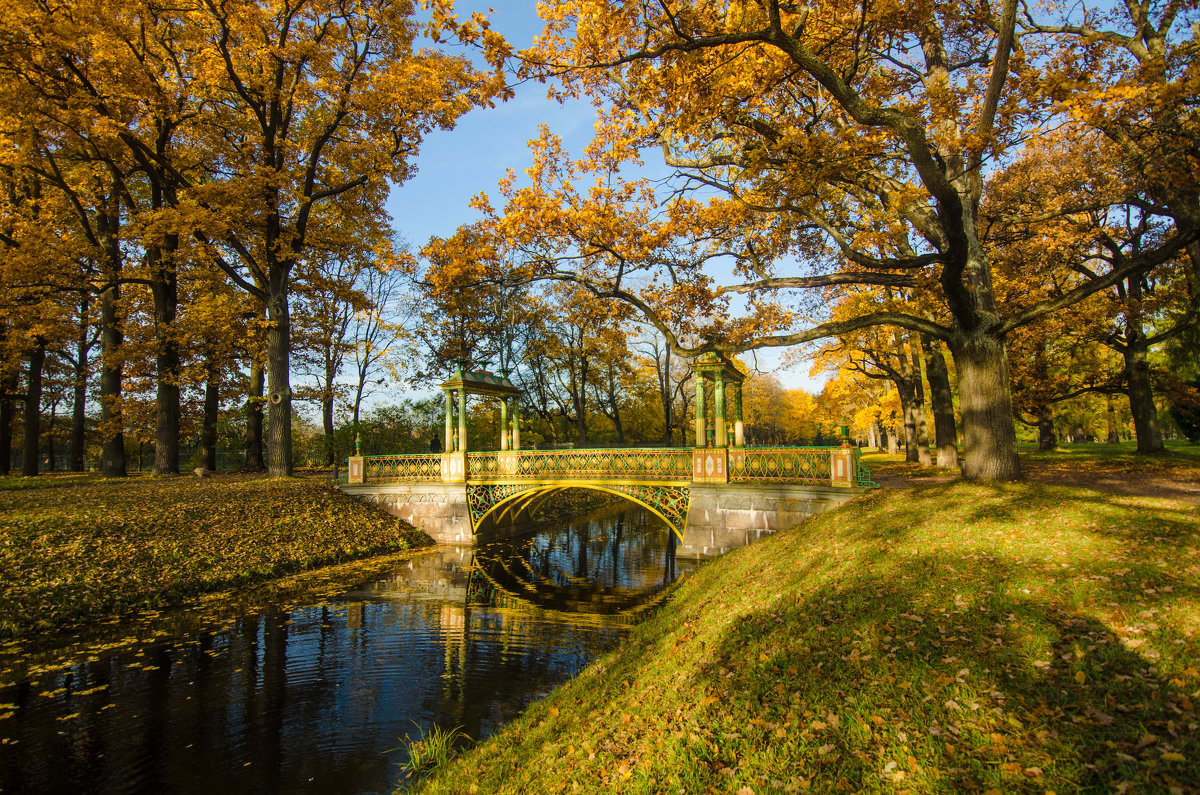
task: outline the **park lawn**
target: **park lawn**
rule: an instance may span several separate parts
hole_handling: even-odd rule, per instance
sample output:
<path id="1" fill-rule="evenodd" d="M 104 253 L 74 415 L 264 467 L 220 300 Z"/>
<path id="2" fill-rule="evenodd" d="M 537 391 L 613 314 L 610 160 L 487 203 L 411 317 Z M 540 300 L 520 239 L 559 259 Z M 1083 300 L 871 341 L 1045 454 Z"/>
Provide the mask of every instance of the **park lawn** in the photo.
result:
<path id="1" fill-rule="evenodd" d="M 1200 636 L 1200 510 L 1166 499 L 1116 496 L 1073 487 L 1032 483 L 982 484 L 959 481 L 879 491 L 705 565 L 621 646 L 488 740 L 460 756 L 423 783 L 426 792 L 940 792 L 1195 792 L 1200 784 Z"/>
<path id="2" fill-rule="evenodd" d="M 267 580 L 286 574 L 422 545 L 428 538 L 389 515 L 337 492 L 327 481 L 226 475 L 203 479 L 184 477 L 111 479 L 68 475 L 0 479 L 0 639 L 63 629 L 140 608 L 156 608 L 178 603 L 195 595 Z"/>
<path id="3" fill-rule="evenodd" d="M 1019 445 L 1022 460 L 1063 468 L 1076 468 L 1126 470 L 1138 469 L 1163 472 L 1176 471 L 1192 472 L 1200 476 L 1200 445 L 1178 440 L 1168 440 L 1164 442 L 1165 449 L 1162 453 L 1149 455 L 1136 453 L 1136 442 L 1122 442 L 1117 444 L 1095 443 L 1062 444 L 1052 451 L 1039 451 L 1036 444 Z"/>
<path id="4" fill-rule="evenodd" d="M 1151 455 L 1137 454 L 1134 441 L 1113 444 L 1097 443 L 1061 444 L 1054 451 L 1040 452 L 1036 444 L 1020 443 L 1018 449 L 1023 466 L 1033 474 L 1052 475 L 1085 472 L 1100 476 L 1116 476 L 1133 473 L 1200 480 L 1200 446 L 1185 441 L 1167 440 L 1164 453 Z M 946 479 L 958 472 L 906 462 L 904 453 L 890 454 L 876 450 L 863 451 L 861 459 L 874 475 L 897 476 L 912 480 Z"/>

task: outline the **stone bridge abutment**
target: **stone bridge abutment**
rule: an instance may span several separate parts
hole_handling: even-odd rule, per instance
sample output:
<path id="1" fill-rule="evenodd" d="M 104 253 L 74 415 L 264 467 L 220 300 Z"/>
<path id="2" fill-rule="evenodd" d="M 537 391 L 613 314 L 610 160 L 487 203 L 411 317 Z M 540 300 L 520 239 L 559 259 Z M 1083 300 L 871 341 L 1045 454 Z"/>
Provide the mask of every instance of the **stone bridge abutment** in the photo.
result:
<path id="1" fill-rule="evenodd" d="M 685 520 L 676 532 L 680 540 L 676 553 L 690 557 L 713 557 L 754 542 L 779 530 L 794 526 L 808 517 L 839 506 L 864 493 L 866 489 L 799 484 L 770 483 L 766 484 L 692 484 L 675 488 L 686 492 Z M 497 526 L 472 521 L 470 501 L 465 483 L 365 483 L 341 486 L 346 493 L 373 504 L 422 530 L 438 543 L 470 545 L 477 539 L 476 529 L 504 532 L 508 526 L 525 518 L 521 513 L 501 515 Z M 586 483 L 571 484 L 557 483 L 543 487 L 544 492 L 573 488 L 590 488 Z M 651 505 L 600 485 L 600 490 L 616 494 L 633 503 L 653 509 Z M 536 485 L 523 493 L 531 496 L 538 491 Z"/>

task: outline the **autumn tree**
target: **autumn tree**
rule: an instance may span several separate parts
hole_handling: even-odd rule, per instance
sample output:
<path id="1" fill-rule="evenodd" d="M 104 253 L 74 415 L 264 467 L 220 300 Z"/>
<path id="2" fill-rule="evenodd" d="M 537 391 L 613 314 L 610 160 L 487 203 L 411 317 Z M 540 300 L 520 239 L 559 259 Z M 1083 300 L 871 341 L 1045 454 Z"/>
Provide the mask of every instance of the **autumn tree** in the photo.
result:
<path id="1" fill-rule="evenodd" d="M 4 71 L 20 89 L 11 98 L 10 113 L 32 127 L 31 150 L 38 154 L 21 165 L 69 196 L 92 243 L 103 251 L 103 269 L 112 284 L 101 291 L 102 306 L 117 300 L 111 292 L 134 282 L 147 286 L 154 302 L 156 389 L 155 473 L 178 473 L 180 351 L 174 325 L 178 304 L 177 252 L 180 236 L 177 225 L 179 173 L 189 170 L 177 153 L 180 129 L 196 115 L 203 98 L 195 94 L 191 71 L 194 56 L 173 14 L 152 4 L 99 2 L 58 8 L 23 2 L 4 36 L 12 46 L 4 51 Z M 103 336 L 109 348 L 103 380 L 108 391 L 121 389 L 113 350 L 122 344 L 102 317 Z M 101 194 L 85 181 L 104 171 L 111 180 L 103 212 L 94 207 Z M 108 429 L 113 445 L 106 455 L 105 470 L 117 474 L 121 469 L 113 428 Z M 129 274 L 115 267 L 120 248 L 139 272 Z M 118 398 L 106 393 L 103 403 L 116 403 Z M 119 213 L 125 214 L 124 230 L 119 227 Z M 81 183 L 76 173 L 91 170 Z"/>
<path id="2" fill-rule="evenodd" d="M 1200 125 L 1196 99 L 1200 91 L 1200 61 L 1195 27 L 1200 18 L 1193 3 L 1130 0 L 1124 3 L 1091 7 L 1085 5 L 1032 7 L 1022 3 L 1018 22 L 1024 38 L 1051 40 L 1053 47 L 1069 51 L 1072 57 L 1053 59 L 1043 91 L 1060 103 L 1064 112 L 1101 132 L 1113 145 L 1115 155 L 1134 178 L 1139 197 L 1136 204 L 1145 214 L 1169 217 L 1180 230 L 1191 233 L 1185 246 L 1191 273 L 1188 278 L 1191 301 L 1200 301 L 1200 244 L 1195 231 L 1200 224 L 1200 154 L 1197 135 Z"/>
<path id="3" fill-rule="evenodd" d="M 537 47 L 524 53 L 529 73 L 562 80 L 566 93 L 590 95 L 603 109 L 593 145 L 577 163 L 569 163 L 546 137 L 538 147 L 528 189 L 504 185 L 505 205 L 494 215 L 499 236 L 524 252 L 531 269 L 547 278 L 572 279 L 600 294 L 631 302 L 666 333 L 675 314 L 692 313 L 695 328 L 712 331 L 711 341 L 693 348 L 675 343 L 680 353 L 798 343 L 878 325 L 896 326 L 944 342 L 955 362 L 970 478 L 1019 478 L 1004 339 L 1012 330 L 1114 284 L 1187 244 L 1189 232 L 1172 235 L 1150 250 L 1113 257 L 1099 277 L 1058 296 L 1004 314 L 998 307 L 979 216 L 988 171 L 1001 166 L 1056 109 L 1050 97 L 1035 90 L 1046 82 L 1040 64 L 1054 53 L 1018 36 L 1016 0 L 998 6 L 938 4 L 916 8 L 835 3 L 801 8 L 770 0 L 734 4 L 640 4 L 565 0 L 546 7 L 547 28 Z M 939 304 L 934 318 L 903 311 L 873 312 L 836 322 L 820 318 L 800 330 L 775 299 L 778 293 L 841 284 L 918 286 Z M 677 171 L 676 191 L 667 203 L 645 182 L 621 181 L 618 168 L 653 148 Z M 703 266 L 715 257 L 728 257 L 743 280 L 719 284 Z M 729 318 L 727 298 L 736 293 L 750 298 L 749 312 Z M 581 172 L 599 175 L 587 191 L 573 191 L 572 182 Z M 809 271 L 795 276 L 785 270 L 795 256 Z"/>
<path id="4" fill-rule="evenodd" d="M 488 361 L 500 371 L 514 371 L 534 328 L 540 322 L 536 315 L 541 305 L 522 282 L 511 278 L 506 261 L 474 227 L 464 226 L 448 239 L 433 237 L 419 253 L 428 265 L 419 275 L 414 286 L 421 296 L 417 321 L 418 333 L 426 352 L 422 376 L 435 382 L 452 362 L 460 359 L 470 368 Z"/>
<path id="5" fill-rule="evenodd" d="M 265 303 L 269 325 L 267 345 L 268 447 L 272 475 L 291 474 L 290 295 L 293 271 L 312 245 L 316 219 L 329 202 L 352 203 L 359 218 L 380 214 L 389 185 L 403 183 L 413 170 L 412 160 L 424 135 L 433 128 L 451 128 L 461 114 L 505 92 L 503 75 L 476 70 L 467 59 L 432 49 L 417 49 L 416 41 L 423 28 L 411 3 L 326 1 L 322 2 L 243 4 L 200 2 L 192 19 L 203 41 L 205 78 L 213 83 L 215 116 L 207 143 L 221 167 L 206 184 L 195 186 L 200 204 L 211 212 L 207 234 L 219 263 L 236 283 Z M 494 62 L 505 45 L 478 16 L 461 25 L 439 4 L 428 32 L 482 44 Z"/>
<path id="6" fill-rule="evenodd" d="M 1173 219 L 1158 212 L 1149 200 L 1145 181 L 1132 174 L 1111 141 L 1075 124 L 1028 147 L 1016 161 L 992 180 L 994 188 L 981 214 L 996 231 L 988 237 L 994 251 L 999 303 L 1018 312 L 1033 297 L 1048 301 L 1103 280 L 1110 283 L 1085 303 L 1064 307 L 1054 316 L 1043 316 L 1014 334 L 1023 343 L 1023 373 L 1017 376 L 1028 396 L 1036 396 L 1043 444 L 1047 444 L 1051 405 L 1083 392 L 1126 393 L 1135 425 L 1140 453 L 1161 451 L 1149 358 L 1150 350 L 1193 327 L 1197 319 L 1185 249 L 1173 253 L 1161 244 L 1178 229 Z M 1149 250 L 1163 255 L 1142 260 L 1146 265 L 1114 281 L 1103 275 Z M 1089 350 L 1099 344 L 1119 353 L 1123 367 L 1109 368 L 1102 355 Z"/>
<path id="7" fill-rule="evenodd" d="M 0 326 L 0 356 L 3 360 L 3 379 L 0 383 L 0 454 L 6 465 L 11 454 L 12 400 L 23 401 L 22 423 L 24 433 L 22 471 L 27 477 L 39 473 L 43 369 L 58 365 L 58 356 L 76 340 L 76 318 L 87 326 L 88 295 L 93 288 L 84 276 L 90 248 L 74 231 L 72 209 L 36 174 L 25 168 L 31 154 L 27 135 L 7 138 L 6 159 L 0 165 L 0 249 L 4 254 L 0 269 L 0 308 L 5 319 Z M 81 419 L 83 407 L 81 390 L 75 389 L 74 414 Z M 23 370 L 24 390 L 17 391 Z M 82 421 L 77 441 L 82 444 Z M 85 355 L 91 343 L 84 339 Z"/>

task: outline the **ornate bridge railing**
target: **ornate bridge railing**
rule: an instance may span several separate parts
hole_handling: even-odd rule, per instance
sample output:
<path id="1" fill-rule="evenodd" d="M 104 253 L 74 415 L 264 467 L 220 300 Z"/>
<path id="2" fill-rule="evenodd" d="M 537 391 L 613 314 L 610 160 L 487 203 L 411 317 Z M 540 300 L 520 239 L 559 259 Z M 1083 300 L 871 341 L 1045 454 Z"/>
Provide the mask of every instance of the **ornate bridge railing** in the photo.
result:
<path id="1" fill-rule="evenodd" d="M 679 481 L 690 481 L 692 474 L 692 453 L 686 449 L 598 449 L 535 451 L 523 450 L 515 453 L 481 452 L 467 454 L 467 478 L 474 480 L 568 480 L 577 479 Z"/>
<path id="2" fill-rule="evenodd" d="M 441 454 L 410 454 L 367 456 L 364 461 L 364 478 L 366 482 L 384 483 L 389 482 L 437 482 L 442 481 Z"/>
<path id="3" fill-rule="evenodd" d="M 466 479 L 476 481 L 513 481 L 584 480 L 686 482 L 693 480 L 693 456 L 690 448 L 631 449 L 529 450 L 505 452 L 468 452 L 466 458 Z M 728 482 L 801 483 L 815 485 L 829 485 L 831 481 L 831 452 L 841 448 L 821 447 L 778 447 L 774 448 L 728 448 Z M 443 480 L 443 456 L 439 454 L 400 454 L 363 457 L 363 481 L 376 483 L 403 482 L 438 482 Z M 853 463 L 853 485 L 870 488 L 877 486 L 855 449 Z"/>
<path id="4" fill-rule="evenodd" d="M 735 448 L 730 450 L 729 461 L 729 482 L 792 482 L 819 485 L 829 485 L 831 477 L 830 447 L 779 447 L 775 448 Z"/>

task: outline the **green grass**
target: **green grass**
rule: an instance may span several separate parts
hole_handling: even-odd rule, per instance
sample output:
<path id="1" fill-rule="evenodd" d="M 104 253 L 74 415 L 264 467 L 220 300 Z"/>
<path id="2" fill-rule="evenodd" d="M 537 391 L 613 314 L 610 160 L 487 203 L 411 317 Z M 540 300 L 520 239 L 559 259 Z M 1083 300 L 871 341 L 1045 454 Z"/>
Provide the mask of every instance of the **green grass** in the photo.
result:
<path id="1" fill-rule="evenodd" d="M 1096 443 L 1062 443 L 1053 451 L 1045 452 L 1039 451 L 1036 444 L 1018 444 L 1021 458 L 1033 461 L 1070 463 L 1075 466 L 1085 466 L 1105 464 L 1123 464 L 1131 466 L 1163 467 L 1167 466 L 1200 467 L 1200 446 L 1184 441 L 1167 440 L 1163 443 L 1166 449 L 1162 454 L 1147 455 L 1136 453 L 1136 442 L 1131 441 L 1116 444 Z"/>
<path id="2" fill-rule="evenodd" d="M 882 490 L 701 567 L 654 617 L 637 627 L 628 642 L 494 736 L 436 772 L 420 792 L 940 792 L 1193 792 L 1200 772 L 1200 670 L 1200 511 L 1183 503 L 1031 483 L 984 485 L 958 481 L 906 490 Z"/>
<path id="3" fill-rule="evenodd" d="M 429 732 L 421 731 L 417 739 L 404 739 L 403 746 L 408 758 L 402 766 L 405 779 L 410 781 L 429 774 L 446 765 L 460 747 L 471 740 L 458 726 L 447 730 L 435 724 Z"/>
<path id="4" fill-rule="evenodd" d="M 0 477 L 0 492 L 18 490 L 24 490 L 54 488 L 64 488 L 97 483 L 103 481 L 100 477 L 93 475 L 73 473 L 44 473 L 36 477 L 28 478 L 17 475 Z"/>
<path id="5" fill-rule="evenodd" d="M 1036 444 L 1018 444 L 1018 451 L 1023 464 L 1048 473 L 1056 471 L 1079 473 L 1114 474 L 1134 471 L 1200 479 L 1200 445 L 1193 445 L 1185 441 L 1166 441 L 1166 449 L 1162 454 L 1146 455 L 1136 453 L 1136 442 L 1124 442 L 1113 445 L 1098 443 L 1061 444 L 1056 450 L 1047 452 L 1038 451 Z M 861 459 L 874 475 L 895 476 L 918 480 L 934 478 L 945 479 L 946 475 L 956 474 L 955 470 L 923 467 L 915 463 L 906 463 L 904 453 L 892 454 L 876 450 L 863 452 Z"/>
<path id="6" fill-rule="evenodd" d="M 140 608 L 169 606 L 195 595 L 271 579 L 285 574 L 412 547 L 427 541 L 423 535 L 384 513 L 335 491 L 326 481 L 297 479 L 283 480 L 230 475 L 207 478 L 135 478 L 118 480 L 81 476 L 0 479 L 0 637 L 14 637 L 58 630 Z"/>

